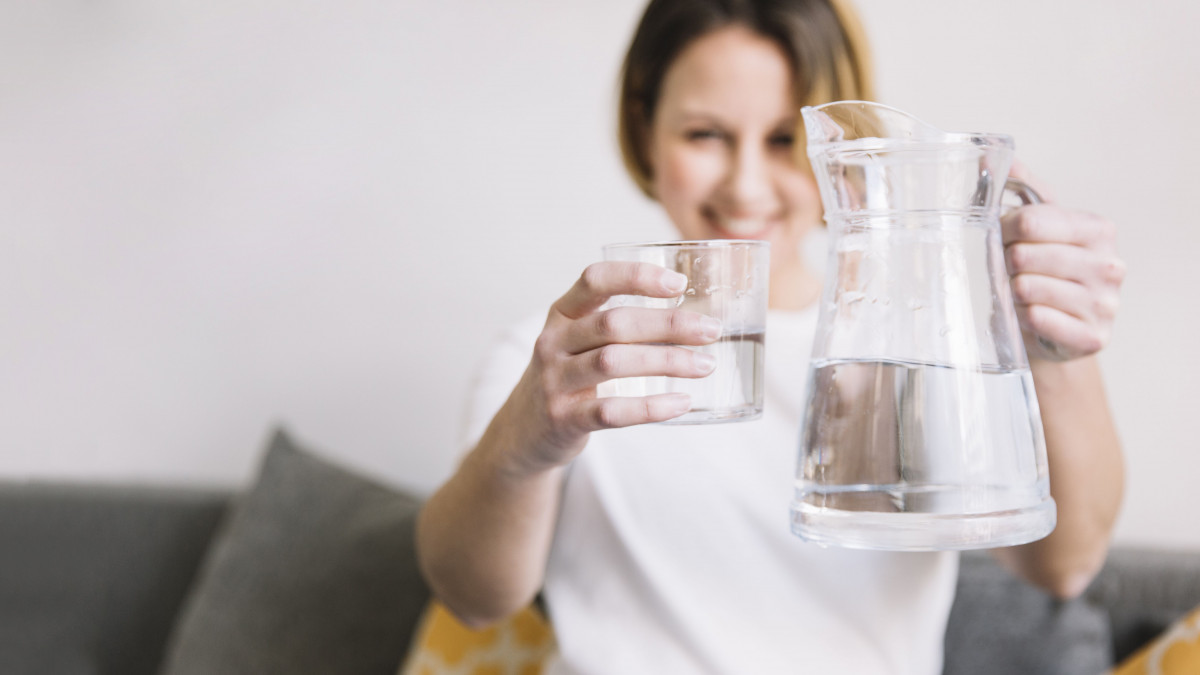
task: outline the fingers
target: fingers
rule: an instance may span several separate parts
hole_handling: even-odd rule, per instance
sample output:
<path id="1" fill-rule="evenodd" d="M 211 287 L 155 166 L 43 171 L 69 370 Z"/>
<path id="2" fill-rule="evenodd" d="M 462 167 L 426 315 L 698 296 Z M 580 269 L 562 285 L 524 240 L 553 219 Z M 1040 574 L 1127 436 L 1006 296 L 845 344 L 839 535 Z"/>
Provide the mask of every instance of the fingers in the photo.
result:
<path id="1" fill-rule="evenodd" d="M 666 345 L 633 345 L 611 344 L 583 354 L 568 357 L 551 371 L 543 371 L 539 379 L 546 394 L 544 408 L 551 428 L 565 431 L 570 438 L 597 430 L 663 421 L 683 414 L 691 408 L 691 396 L 681 393 L 660 394 L 642 397 L 597 397 L 596 385 L 609 379 L 643 375 L 694 378 L 706 376 L 715 369 L 716 359 L 712 356 L 682 347 Z"/>
<path id="2" fill-rule="evenodd" d="M 616 397 L 592 399 L 578 409 L 579 418 L 578 425 L 590 431 L 631 426 L 641 424 L 665 421 L 686 413 L 691 408 L 691 398 L 686 394 L 673 393 L 642 397 Z"/>
<path id="3" fill-rule="evenodd" d="M 689 311 L 624 307 L 597 312 L 614 295 L 637 295 L 658 298 L 677 298 L 686 290 L 688 277 L 653 264 L 609 261 L 588 266 L 573 287 L 551 307 L 545 326 L 535 342 L 530 364 L 510 399 L 521 427 L 556 465 L 564 463 L 581 451 L 586 435 L 595 430 L 664 421 L 682 415 L 691 408 L 690 396 L 678 393 L 626 398 L 598 398 L 596 386 L 609 379 L 636 376 L 703 377 L 715 369 L 715 358 L 677 345 L 704 345 L 718 338 L 722 327 L 717 320 Z"/>
<path id="4" fill-rule="evenodd" d="M 1079 283 L 1050 276 L 1026 273 L 1012 277 L 1011 284 L 1018 321 L 1029 337 L 1036 338 L 1033 342 L 1026 340 L 1030 358 L 1047 358 L 1053 360 L 1064 360 L 1094 354 L 1107 344 L 1119 305 L 1119 296 L 1115 288 L 1104 287 L 1096 288 Z"/>
<path id="5" fill-rule="evenodd" d="M 1126 274 L 1125 265 L 1116 255 L 1115 228 L 1109 221 L 1091 214 L 1061 208 L 1050 203 L 1016 208 L 1001 219 L 1002 236 L 1005 243 L 1005 259 L 1020 324 L 1027 333 L 1027 347 L 1030 357 L 1063 360 L 1095 353 L 1107 343 L 1119 304 L 1119 290 Z"/>
<path id="6" fill-rule="evenodd" d="M 1026 345 L 1030 357 L 1061 361 L 1093 354 L 1099 351 L 1108 343 L 1109 335 L 1106 328 L 1080 319 L 1055 308 L 1044 305 L 1018 305 L 1016 309 L 1019 323 L 1034 337 L 1033 341 L 1027 340 Z"/>
<path id="7" fill-rule="evenodd" d="M 1069 244 L 1020 242 L 1012 244 L 1004 249 L 1006 266 L 1009 275 L 1014 277 L 1020 274 L 1034 274 L 1050 276 L 1058 276 L 1076 282 L 1084 283 L 1091 280 L 1090 269 L 1095 255 L 1087 249 Z"/>
<path id="8" fill-rule="evenodd" d="M 715 341 L 721 334 L 721 322 L 713 317 L 685 310 L 668 310 L 624 307 L 597 312 L 571 323 L 563 337 L 562 348 L 570 354 L 580 354 L 609 344 L 620 343 L 661 343 L 691 345 L 704 345 Z"/>
<path id="9" fill-rule="evenodd" d="M 674 297 L 683 293 L 687 284 L 687 276 L 650 263 L 624 262 L 601 262 L 590 265 L 567 293 L 554 304 L 551 310 L 571 319 L 578 319 L 598 309 L 613 295 L 640 295 L 662 298 Z"/>
<path id="10" fill-rule="evenodd" d="M 699 378 L 710 374 L 716 366 L 715 356 L 682 347 L 662 345 L 633 345 L 611 344 L 570 358 L 564 365 L 561 384 L 564 389 L 570 391 L 593 387 L 609 379 L 640 376 L 663 376 L 689 378 Z"/>
<path id="11" fill-rule="evenodd" d="M 1087 285 L 1121 285 L 1126 273 L 1126 264 L 1113 254 L 1068 244 L 1019 242 L 1009 245 L 1005 250 L 1006 267 L 1010 276 L 1028 273 L 1059 277 Z"/>
<path id="12" fill-rule="evenodd" d="M 1005 245 L 1021 242 L 1035 242 L 1068 244 L 1099 249 L 1112 249 L 1115 241 L 1115 228 L 1109 221 L 1089 213 L 1065 209 L 1051 204 L 1039 204 L 1014 209 L 1001 218 L 1002 237 Z"/>
<path id="13" fill-rule="evenodd" d="M 1114 290 L 1092 288 L 1083 284 L 1050 276 L 1024 273 L 1012 278 L 1011 285 L 1015 303 L 1019 305 L 1044 305 L 1087 322 L 1108 324 L 1113 321 L 1119 308 L 1119 294 Z"/>
<path id="14" fill-rule="evenodd" d="M 1014 300 L 1017 305 L 1045 305 L 1084 320 L 1091 320 L 1094 313 L 1091 306 L 1091 294 L 1086 287 L 1078 283 L 1050 276 L 1031 274 L 1022 274 L 1012 278 L 1011 284 Z"/>

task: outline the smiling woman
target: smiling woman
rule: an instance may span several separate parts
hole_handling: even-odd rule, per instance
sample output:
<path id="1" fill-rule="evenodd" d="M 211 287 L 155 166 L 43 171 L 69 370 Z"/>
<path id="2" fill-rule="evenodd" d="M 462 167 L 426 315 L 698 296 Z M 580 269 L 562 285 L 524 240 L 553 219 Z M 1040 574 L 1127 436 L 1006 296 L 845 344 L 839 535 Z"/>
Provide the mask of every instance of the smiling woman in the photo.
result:
<path id="1" fill-rule="evenodd" d="M 418 523 L 418 549 L 422 567 L 439 601 L 469 625 L 484 626 L 515 614 L 541 593 L 558 643 L 551 673 L 765 673 L 807 671 L 926 674 L 941 672 L 943 636 L 954 592 L 957 557 L 953 552 L 904 553 L 820 548 L 791 536 L 786 522 L 821 282 L 806 268 L 800 242 L 821 221 L 822 207 L 797 134 L 800 105 L 870 96 L 864 51 L 847 9 L 834 0 L 652 0 L 641 20 L 624 63 L 619 138 L 628 170 L 643 191 L 660 204 L 682 239 L 753 238 L 772 243 L 763 416 L 754 422 L 713 426 L 649 426 L 684 415 L 693 403 L 686 393 L 601 398 L 598 386 L 625 376 L 707 378 L 715 368 L 691 349 L 721 340 L 722 328 L 678 301 L 655 309 L 607 305 L 613 295 L 681 298 L 687 291 L 684 276 L 647 263 L 609 261 L 592 264 L 545 315 L 520 324 L 496 347 L 480 379 L 467 424 L 474 446 L 452 477 L 428 500 Z M 1035 314 L 1076 318 L 1077 340 L 1055 333 L 1054 324 L 1027 325 L 1028 336 L 1066 340 L 1073 360 L 1062 364 L 1032 352 L 1031 365 L 1043 413 L 1060 529 L 1038 545 L 1007 551 L 1001 558 L 1019 575 L 1062 597 L 1078 593 L 1103 560 L 1121 489 L 1120 455 L 1092 355 L 1112 316 L 1082 314 L 1077 304 L 1046 301 Z M 1090 242 L 1056 264 L 1028 267 L 1039 256 L 1022 254 L 1010 269 L 1029 290 L 1091 278 L 1114 261 L 1109 224 L 1045 204 L 1013 211 L 1005 230 L 1006 243 L 1051 254 L 1075 242 Z M 1080 287 L 1067 296 L 1085 304 L 1115 296 L 1119 278 Z"/>

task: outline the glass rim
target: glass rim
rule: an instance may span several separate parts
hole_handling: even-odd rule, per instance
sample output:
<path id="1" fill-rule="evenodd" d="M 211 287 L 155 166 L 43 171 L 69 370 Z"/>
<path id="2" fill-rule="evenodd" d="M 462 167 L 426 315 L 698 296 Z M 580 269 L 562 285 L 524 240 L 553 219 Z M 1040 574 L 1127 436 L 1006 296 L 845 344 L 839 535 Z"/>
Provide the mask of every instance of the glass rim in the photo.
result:
<path id="1" fill-rule="evenodd" d="M 654 248 L 731 248 L 739 246 L 760 247 L 770 248 L 770 241 L 747 239 L 710 239 L 708 240 L 665 240 L 645 242 L 622 242 L 603 245 L 602 249 L 606 251 L 619 249 Z"/>

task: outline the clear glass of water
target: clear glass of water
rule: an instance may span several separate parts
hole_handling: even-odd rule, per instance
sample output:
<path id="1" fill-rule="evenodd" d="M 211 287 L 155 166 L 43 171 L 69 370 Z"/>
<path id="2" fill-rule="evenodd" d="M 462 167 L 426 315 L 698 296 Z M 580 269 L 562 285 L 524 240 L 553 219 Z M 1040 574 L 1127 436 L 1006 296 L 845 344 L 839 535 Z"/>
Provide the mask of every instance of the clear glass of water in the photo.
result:
<path id="1" fill-rule="evenodd" d="M 604 260 L 652 263 L 688 276 L 687 290 L 677 298 L 652 298 L 641 296 L 615 296 L 605 307 L 680 308 L 712 316 L 721 321 L 723 329 L 720 338 L 712 344 L 687 348 L 711 354 L 717 359 L 714 371 L 704 378 L 636 377 L 611 380 L 600 387 L 600 396 L 644 396 L 665 393 L 688 393 L 693 405 L 688 412 L 663 424 L 701 424 L 752 420 L 761 416 L 763 408 L 763 373 L 769 264 L 769 242 L 747 240 L 700 240 L 618 244 L 604 246 Z"/>

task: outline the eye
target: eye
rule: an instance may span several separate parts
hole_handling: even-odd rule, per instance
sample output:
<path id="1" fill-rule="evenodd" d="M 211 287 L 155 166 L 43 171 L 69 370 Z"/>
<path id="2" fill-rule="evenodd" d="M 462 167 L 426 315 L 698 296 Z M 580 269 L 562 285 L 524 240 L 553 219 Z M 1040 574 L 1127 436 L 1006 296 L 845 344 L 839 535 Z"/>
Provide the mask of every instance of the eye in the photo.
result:
<path id="1" fill-rule="evenodd" d="M 696 141 L 719 140 L 725 137 L 722 132 L 713 128 L 698 128 L 685 131 L 685 138 L 689 141 Z"/>
<path id="2" fill-rule="evenodd" d="M 795 139 L 794 134 L 787 132 L 780 132 L 771 135 L 768 139 L 768 144 L 773 147 L 790 148 L 794 145 Z"/>

